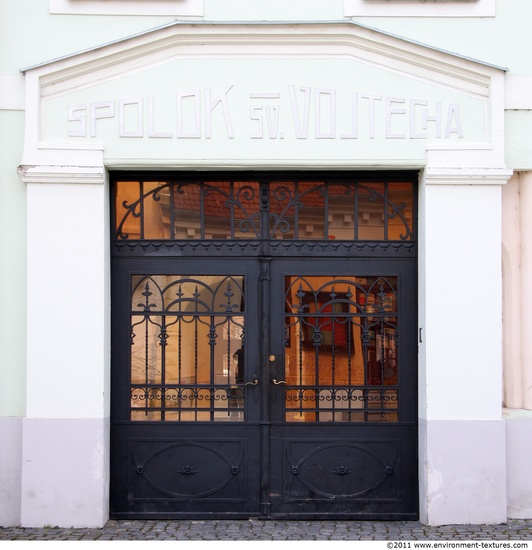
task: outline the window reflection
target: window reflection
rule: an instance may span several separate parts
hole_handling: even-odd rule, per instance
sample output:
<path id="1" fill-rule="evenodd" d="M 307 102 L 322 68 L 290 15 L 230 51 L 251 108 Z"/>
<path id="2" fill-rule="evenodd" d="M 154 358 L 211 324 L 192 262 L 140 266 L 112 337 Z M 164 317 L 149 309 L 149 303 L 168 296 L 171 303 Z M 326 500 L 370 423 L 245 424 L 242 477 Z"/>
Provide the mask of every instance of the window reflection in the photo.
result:
<path id="1" fill-rule="evenodd" d="M 277 180 L 266 182 L 235 180 L 188 180 L 184 178 L 179 181 L 117 181 L 115 191 L 115 238 L 119 240 L 220 240 L 268 238 L 273 239 L 307 240 L 388 241 L 413 239 L 414 185 L 411 181 L 355 181 L 347 179 L 333 182 L 321 181 Z"/>
<path id="2" fill-rule="evenodd" d="M 397 340 L 398 336 L 397 277 L 306 277 L 292 276 L 286 278 L 285 349 L 286 421 L 330 422 L 398 421 L 398 367 Z"/>
<path id="3" fill-rule="evenodd" d="M 133 291 L 131 306 L 131 419 L 143 421 L 244 421 L 244 389 L 241 373 L 245 332 L 244 279 L 240 276 L 219 276 L 139 275 L 132 277 Z"/>

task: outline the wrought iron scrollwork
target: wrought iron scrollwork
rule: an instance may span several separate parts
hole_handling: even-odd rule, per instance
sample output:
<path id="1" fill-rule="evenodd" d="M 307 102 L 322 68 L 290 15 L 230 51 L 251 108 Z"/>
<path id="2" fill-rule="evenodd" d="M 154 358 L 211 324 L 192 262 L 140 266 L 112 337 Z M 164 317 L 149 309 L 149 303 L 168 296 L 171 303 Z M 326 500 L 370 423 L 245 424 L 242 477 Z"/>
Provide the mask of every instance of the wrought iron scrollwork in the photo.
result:
<path id="1" fill-rule="evenodd" d="M 325 178 L 321 181 L 241 181 L 234 179 L 211 181 L 205 178 L 189 177 L 179 181 L 118 181 L 114 210 L 116 214 L 114 241 L 163 241 L 259 239 L 276 240 L 291 239 L 297 241 L 339 239 L 345 241 L 405 242 L 414 240 L 414 182 L 408 179 L 395 183 L 385 178 L 359 182 L 356 178 Z M 376 237 L 368 228 L 376 224 L 381 226 Z"/>
<path id="2" fill-rule="evenodd" d="M 316 421 L 398 421 L 399 393 L 397 371 L 399 313 L 397 295 L 397 277 L 343 277 L 287 276 L 286 302 L 285 345 L 292 371 L 283 389 L 288 418 Z"/>
<path id="3" fill-rule="evenodd" d="M 116 222 L 115 238 L 119 240 L 130 240 L 131 234 L 124 229 L 129 226 L 135 228 L 133 238 L 142 240 L 158 238 L 149 226 L 155 221 L 167 228 L 166 234 L 168 239 L 188 239 L 192 236 L 187 231 L 190 227 L 185 220 L 198 218 L 203 221 L 203 226 L 197 228 L 199 232 L 194 232 L 192 238 L 206 238 L 205 227 L 205 219 L 230 219 L 232 230 L 226 237 L 233 240 L 238 232 L 249 239 L 259 238 L 258 187 L 257 182 L 221 182 L 217 184 L 204 181 L 180 182 L 169 181 L 161 183 L 145 181 L 119 183 L 118 192 L 123 187 L 130 186 L 123 192 L 128 196 L 135 193 L 136 185 L 136 198 L 123 200 L 117 206 L 116 210 L 118 214 Z M 156 220 L 152 212 L 154 203 L 158 203 L 161 214 Z"/>
<path id="4" fill-rule="evenodd" d="M 244 280 L 242 276 L 224 276 L 134 275 L 131 302 L 131 387 L 130 404 L 134 420 L 243 420 L 243 415 L 246 385 L 234 369 L 235 356 L 245 343 L 245 310 Z"/>

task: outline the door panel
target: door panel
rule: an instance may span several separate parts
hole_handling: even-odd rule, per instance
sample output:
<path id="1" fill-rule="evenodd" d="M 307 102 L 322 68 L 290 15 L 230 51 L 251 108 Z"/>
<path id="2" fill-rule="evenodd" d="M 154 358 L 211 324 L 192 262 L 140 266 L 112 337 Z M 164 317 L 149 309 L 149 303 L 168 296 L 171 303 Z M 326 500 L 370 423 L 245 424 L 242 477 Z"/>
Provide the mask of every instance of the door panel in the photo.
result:
<path id="1" fill-rule="evenodd" d="M 272 261 L 272 313 L 271 348 L 276 359 L 272 367 L 272 396 L 271 457 L 279 475 L 271 477 L 271 515 L 307 517 L 342 516 L 370 518 L 380 517 L 417 518 L 417 410 L 411 387 L 416 385 L 416 361 L 415 318 L 416 305 L 415 264 L 407 262 L 307 261 L 285 261 Z"/>
<path id="2" fill-rule="evenodd" d="M 390 427 L 381 425 L 346 427 L 307 424 L 304 429 L 291 425 L 272 427 L 272 461 L 276 466 L 278 477 L 272 477 L 271 494 L 271 516 L 312 519 L 325 518 L 374 519 L 412 519 L 417 517 L 417 451 L 415 426 Z"/>
<path id="3" fill-rule="evenodd" d="M 248 330 L 249 325 L 258 326 L 257 289 L 258 270 L 255 262 L 239 262 L 238 266 L 202 261 L 186 262 L 167 259 L 155 261 L 140 260 L 116 261 L 113 272 L 114 319 L 113 338 L 113 361 L 117 367 L 113 371 L 112 469 L 111 506 L 113 517 L 151 517 L 215 513 L 221 516 L 257 514 L 260 477 L 259 467 L 260 459 L 259 396 L 257 374 L 258 340 L 256 330 Z"/>

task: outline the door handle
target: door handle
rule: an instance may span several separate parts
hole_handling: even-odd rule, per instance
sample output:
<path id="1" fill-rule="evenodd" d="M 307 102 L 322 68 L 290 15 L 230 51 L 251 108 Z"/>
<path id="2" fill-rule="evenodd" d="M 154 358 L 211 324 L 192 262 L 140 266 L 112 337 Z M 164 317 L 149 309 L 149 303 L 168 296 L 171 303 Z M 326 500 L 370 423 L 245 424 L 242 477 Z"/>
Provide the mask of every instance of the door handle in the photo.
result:
<path id="1" fill-rule="evenodd" d="M 286 381 L 282 380 L 278 380 L 275 378 L 274 378 L 271 380 L 273 384 L 277 385 L 286 384 Z"/>
<path id="2" fill-rule="evenodd" d="M 256 375 L 254 375 L 254 377 L 253 381 L 247 382 L 243 385 L 246 386 L 255 386 L 259 384 L 259 381 Z"/>

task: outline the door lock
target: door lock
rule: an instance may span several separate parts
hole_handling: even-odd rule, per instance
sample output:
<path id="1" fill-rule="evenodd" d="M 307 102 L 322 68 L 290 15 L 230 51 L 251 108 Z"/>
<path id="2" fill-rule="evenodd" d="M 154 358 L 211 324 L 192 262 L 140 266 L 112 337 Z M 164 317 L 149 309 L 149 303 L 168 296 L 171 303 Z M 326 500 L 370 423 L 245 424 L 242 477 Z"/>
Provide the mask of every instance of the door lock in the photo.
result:
<path id="1" fill-rule="evenodd" d="M 270 362 L 274 362 L 276 360 L 276 356 L 272 354 L 270 355 L 269 356 L 269 360 Z"/>

